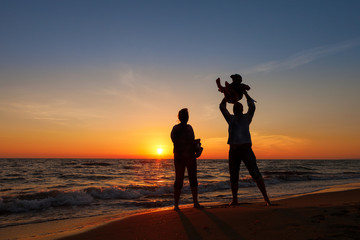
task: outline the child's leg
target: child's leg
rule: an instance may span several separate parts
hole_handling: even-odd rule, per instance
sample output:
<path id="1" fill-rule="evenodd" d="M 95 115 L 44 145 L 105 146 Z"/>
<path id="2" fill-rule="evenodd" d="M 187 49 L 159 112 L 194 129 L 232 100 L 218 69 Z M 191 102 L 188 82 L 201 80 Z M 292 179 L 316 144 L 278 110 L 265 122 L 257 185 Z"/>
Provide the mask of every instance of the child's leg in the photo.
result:
<path id="1" fill-rule="evenodd" d="M 239 95 L 236 91 L 232 85 L 227 82 L 225 82 L 225 86 L 224 93 L 226 101 L 230 103 L 234 103 L 240 100 L 242 96 Z"/>
<path id="2" fill-rule="evenodd" d="M 225 89 L 222 85 L 221 87 L 220 78 L 217 78 L 216 81 L 217 86 L 219 91 L 222 92 L 224 92 L 224 88 Z"/>

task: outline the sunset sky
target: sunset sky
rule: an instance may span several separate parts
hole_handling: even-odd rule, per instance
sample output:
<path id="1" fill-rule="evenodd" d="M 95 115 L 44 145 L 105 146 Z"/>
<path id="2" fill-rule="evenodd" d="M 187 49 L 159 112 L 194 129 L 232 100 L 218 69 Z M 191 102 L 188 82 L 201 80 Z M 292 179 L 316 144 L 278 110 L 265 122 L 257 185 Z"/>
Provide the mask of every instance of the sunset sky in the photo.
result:
<path id="1" fill-rule="evenodd" d="M 223 96 L 217 90 L 215 78 L 231 81 L 229 75 L 236 73 L 242 74 L 243 82 L 251 86 L 249 93 L 257 102 L 257 109 L 251 127 L 254 151 L 258 159 L 347 158 L 360 158 L 360 1 L 305 0 L 301 1 L 99 1 L 54 0 L 50 1 L 0 0 L 0 157 L 73 157 L 96 158 L 172 158 L 171 128 L 178 123 L 177 112 L 187 106 L 196 138 L 201 138 L 204 151 L 202 158 L 228 158 L 227 125 L 218 108 Z M 161 155 L 156 151 L 163 148 Z"/>

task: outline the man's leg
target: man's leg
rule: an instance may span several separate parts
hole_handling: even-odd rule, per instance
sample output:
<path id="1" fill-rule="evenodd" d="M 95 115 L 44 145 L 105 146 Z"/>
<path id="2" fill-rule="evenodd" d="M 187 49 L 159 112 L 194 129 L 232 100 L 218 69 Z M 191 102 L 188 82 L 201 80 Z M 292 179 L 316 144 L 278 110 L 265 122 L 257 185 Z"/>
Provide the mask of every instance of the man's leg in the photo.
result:
<path id="1" fill-rule="evenodd" d="M 238 203 L 238 183 L 239 179 L 240 163 L 240 159 L 235 148 L 230 146 L 229 157 L 229 167 L 230 177 L 232 196 L 232 203 L 231 201 L 230 205 L 237 205 Z"/>
<path id="2" fill-rule="evenodd" d="M 233 183 L 231 182 L 232 198 L 233 198 L 231 203 L 229 204 L 232 205 L 237 205 L 238 203 L 238 196 L 237 198 L 238 192 L 238 183 Z"/>
<path id="3" fill-rule="evenodd" d="M 272 205 L 268 197 L 266 189 L 263 178 L 262 177 L 260 178 L 255 181 L 264 198 L 265 201 L 268 206 Z"/>
<path id="4" fill-rule="evenodd" d="M 244 162 L 250 174 L 254 180 L 256 182 L 257 186 L 262 194 L 265 201 L 268 206 L 272 204 L 271 203 L 268 196 L 263 178 L 258 168 L 256 161 L 256 157 L 251 148 L 246 152 L 246 153 L 244 156 Z"/>

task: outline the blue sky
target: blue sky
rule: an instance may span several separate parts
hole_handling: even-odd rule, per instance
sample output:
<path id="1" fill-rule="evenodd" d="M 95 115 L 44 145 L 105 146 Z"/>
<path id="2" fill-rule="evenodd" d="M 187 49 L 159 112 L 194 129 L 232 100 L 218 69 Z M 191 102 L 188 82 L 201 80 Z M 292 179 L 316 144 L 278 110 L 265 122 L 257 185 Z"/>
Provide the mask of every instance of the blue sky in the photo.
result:
<path id="1" fill-rule="evenodd" d="M 0 5 L 0 114 L 4 116 L 2 122 L 4 136 L 18 136 L 18 140 L 23 138 L 18 129 L 41 129 L 44 142 L 51 134 L 40 127 L 45 125 L 59 132 L 72 132 L 75 127 L 84 128 L 83 132 L 111 132 L 112 128 L 118 135 L 138 137 L 138 133 L 128 132 L 128 128 L 139 129 L 154 129 L 161 134 L 161 140 L 168 136 L 168 129 L 175 123 L 178 108 L 189 107 L 195 130 L 211 146 L 221 143 L 226 148 L 226 126 L 218 110 L 221 94 L 217 92 L 214 81 L 219 76 L 223 83 L 233 73 L 242 73 L 245 83 L 251 86 L 250 94 L 258 101 L 257 119 L 253 124 L 253 131 L 259 145 L 267 143 L 264 139 L 285 139 L 281 144 L 292 142 L 303 146 L 295 151 L 301 157 L 302 152 L 314 152 L 312 145 L 321 142 L 318 156 L 328 157 L 323 152 L 341 141 L 345 147 L 329 156 L 347 157 L 349 152 L 359 157 L 360 128 L 356 125 L 360 121 L 359 104 L 360 20 L 358 1 L 7 1 L 1 0 Z M 264 158 L 280 156 L 263 153 Z"/>
<path id="2" fill-rule="evenodd" d="M 41 64 L 55 64 L 66 65 L 70 63 L 106 64 L 116 62 L 122 62 L 149 65 L 167 63 L 187 66 L 194 64 L 212 65 L 229 64 L 229 68 L 240 64 L 249 65 L 259 62 L 285 58 L 290 55 L 310 49 L 334 44 L 359 38 L 358 13 L 359 2 L 355 1 L 221 1 L 202 1 L 195 3 L 191 1 L 52 1 L 2 1 L 1 15 L 2 43 L 2 63 L 27 64 L 29 62 Z"/>

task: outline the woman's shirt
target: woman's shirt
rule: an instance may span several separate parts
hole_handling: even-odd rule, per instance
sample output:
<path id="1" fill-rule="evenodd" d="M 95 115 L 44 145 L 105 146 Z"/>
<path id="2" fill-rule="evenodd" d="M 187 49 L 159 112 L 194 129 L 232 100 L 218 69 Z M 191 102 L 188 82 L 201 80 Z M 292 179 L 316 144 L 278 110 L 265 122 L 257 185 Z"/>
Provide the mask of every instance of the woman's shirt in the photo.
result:
<path id="1" fill-rule="evenodd" d="M 194 157 L 195 152 L 194 145 L 194 140 L 195 138 L 192 126 L 188 124 L 181 124 L 181 123 L 174 126 L 171 132 L 171 138 L 174 144 L 174 150 L 173 150 L 175 159 L 176 158 L 189 158 Z"/>

